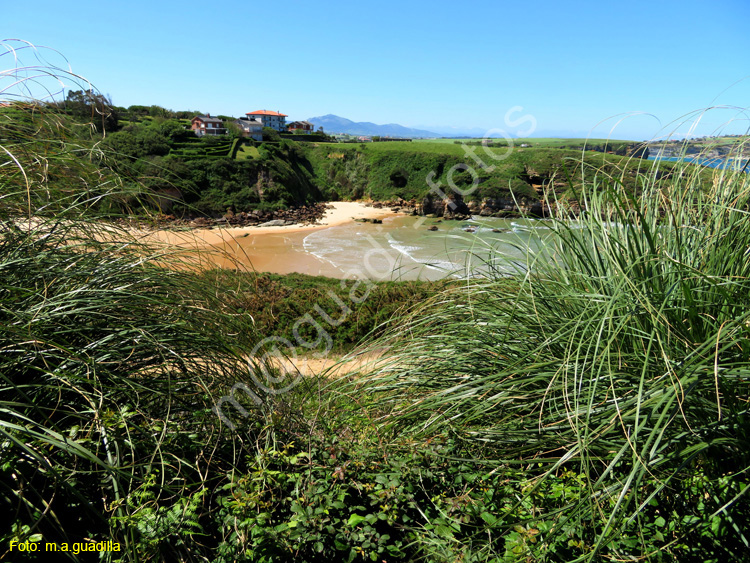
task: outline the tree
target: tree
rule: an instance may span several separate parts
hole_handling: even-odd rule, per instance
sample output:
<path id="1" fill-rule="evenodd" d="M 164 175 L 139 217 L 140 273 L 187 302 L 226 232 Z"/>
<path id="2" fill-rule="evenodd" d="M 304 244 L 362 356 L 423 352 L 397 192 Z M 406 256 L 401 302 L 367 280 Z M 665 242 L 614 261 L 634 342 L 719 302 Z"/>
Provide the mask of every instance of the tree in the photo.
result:
<path id="1" fill-rule="evenodd" d="M 107 137 L 105 144 L 108 147 L 116 154 L 130 158 L 141 158 L 147 156 L 164 156 L 168 154 L 170 149 L 169 143 L 165 135 L 155 128 L 139 126 L 126 128 Z"/>
<path id="2" fill-rule="evenodd" d="M 263 127 L 262 132 L 263 140 L 268 141 L 277 142 L 281 140 L 280 135 L 278 131 L 272 128 L 268 127 Z"/>
<path id="3" fill-rule="evenodd" d="M 111 100 L 101 94 L 90 89 L 86 90 L 68 91 L 66 99 L 63 105 L 65 110 L 75 118 L 89 121 L 101 132 L 109 132 L 117 130 L 119 117 L 116 109 L 112 104 Z"/>
<path id="4" fill-rule="evenodd" d="M 230 138 L 234 139 L 243 137 L 243 132 L 239 125 L 238 125 L 233 121 L 224 121 L 224 126 L 227 130 L 227 134 Z"/>
<path id="5" fill-rule="evenodd" d="M 193 132 L 187 128 L 178 121 L 173 119 L 167 119 L 156 125 L 157 130 L 163 135 L 172 143 L 186 140 L 195 136 Z"/>
<path id="6" fill-rule="evenodd" d="M 165 118 L 171 116 L 171 111 L 157 105 L 151 105 L 149 108 L 149 115 L 154 118 L 161 117 Z"/>
<path id="7" fill-rule="evenodd" d="M 127 108 L 128 112 L 135 115 L 142 116 L 148 115 L 149 111 L 149 107 L 141 105 L 132 105 Z"/>

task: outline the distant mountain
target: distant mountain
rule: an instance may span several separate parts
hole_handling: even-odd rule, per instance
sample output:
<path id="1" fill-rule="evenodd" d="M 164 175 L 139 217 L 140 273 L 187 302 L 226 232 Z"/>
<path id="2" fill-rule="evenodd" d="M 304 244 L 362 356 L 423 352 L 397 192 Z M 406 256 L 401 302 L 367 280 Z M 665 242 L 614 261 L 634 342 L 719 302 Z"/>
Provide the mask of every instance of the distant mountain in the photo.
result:
<path id="1" fill-rule="evenodd" d="M 328 115 L 310 118 L 306 120 L 315 125 L 315 128 L 323 127 L 324 131 L 329 134 L 340 133 L 353 135 L 402 137 L 406 138 L 427 137 L 441 137 L 436 133 L 429 131 L 405 127 L 398 124 L 390 124 L 380 125 L 369 122 L 355 122 L 339 116 L 328 114 Z"/>

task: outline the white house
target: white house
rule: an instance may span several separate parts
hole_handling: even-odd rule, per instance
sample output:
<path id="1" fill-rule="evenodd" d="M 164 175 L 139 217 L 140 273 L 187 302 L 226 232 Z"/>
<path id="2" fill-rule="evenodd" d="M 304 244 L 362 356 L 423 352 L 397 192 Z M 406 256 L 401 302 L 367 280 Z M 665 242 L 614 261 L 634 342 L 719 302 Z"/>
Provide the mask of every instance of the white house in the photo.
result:
<path id="1" fill-rule="evenodd" d="M 247 113 L 248 119 L 255 119 L 260 121 L 263 127 L 269 127 L 281 132 L 286 130 L 286 126 L 285 119 L 288 115 L 273 111 L 265 110 L 258 110 L 258 111 Z"/>
<path id="2" fill-rule="evenodd" d="M 252 138 L 257 141 L 262 141 L 263 139 L 262 135 L 263 123 L 257 119 L 252 119 L 245 117 L 243 117 L 236 120 L 235 122 L 241 129 L 243 136 Z"/>

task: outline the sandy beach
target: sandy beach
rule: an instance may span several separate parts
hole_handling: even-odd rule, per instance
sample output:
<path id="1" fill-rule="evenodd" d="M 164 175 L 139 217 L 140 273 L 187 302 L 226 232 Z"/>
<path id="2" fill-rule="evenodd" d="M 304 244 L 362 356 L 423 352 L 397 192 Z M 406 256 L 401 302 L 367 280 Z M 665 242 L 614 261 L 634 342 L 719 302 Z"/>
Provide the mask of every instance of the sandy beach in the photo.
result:
<path id="1" fill-rule="evenodd" d="M 295 272 L 341 278 L 345 273 L 330 264 L 306 252 L 303 245 L 304 238 L 313 231 L 349 223 L 357 219 L 379 219 L 396 215 L 392 210 L 369 207 L 360 202 L 332 202 L 320 222 L 314 225 L 296 225 L 263 227 L 253 226 L 204 229 L 143 231 L 139 234 L 145 242 L 166 246 L 165 251 L 180 249 L 199 252 L 189 252 L 189 262 L 199 267 L 217 266 L 227 268 L 284 274 Z"/>

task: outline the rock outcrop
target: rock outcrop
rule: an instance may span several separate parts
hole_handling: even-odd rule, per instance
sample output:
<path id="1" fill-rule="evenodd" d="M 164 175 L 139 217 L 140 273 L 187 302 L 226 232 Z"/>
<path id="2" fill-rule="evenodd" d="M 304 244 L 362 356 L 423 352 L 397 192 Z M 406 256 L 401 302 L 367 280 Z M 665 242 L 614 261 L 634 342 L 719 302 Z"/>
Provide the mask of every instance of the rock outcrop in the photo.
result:
<path id="1" fill-rule="evenodd" d="M 465 202 L 459 194 L 452 194 L 444 200 L 428 196 L 424 198 L 421 204 L 416 206 L 416 214 L 451 219 L 464 220 L 473 215 L 479 215 L 485 217 L 515 217 L 523 215 L 528 215 L 541 217 L 547 213 L 542 201 L 525 198 L 485 198 L 481 200 L 472 200 Z"/>
<path id="2" fill-rule="evenodd" d="M 432 215 L 448 219 L 452 219 L 465 220 L 473 214 L 469 207 L 464 201 L 461 195 L 453 193 L 444 199 L 436 198 L 429 193 L 423 200 L 421 204 L 416 207 L 417 214 L 422 215 Z"/>
<path id="3" fill-rule="evenodd" d="M 325 215 L 326 203 L 315 204 L 282 210 L 263 210 L 239 211 L 229 208 L 222 217 L 208 217 L 202 216 L 190 218 L 179 218 L 172 215 L 162 215 L 157 218 L 155 227 L 173 227 L 210 228 L 216 226 L 262 226 L 304 224 L 315 224 Z"/>

